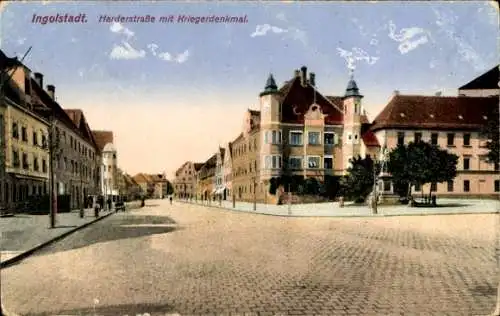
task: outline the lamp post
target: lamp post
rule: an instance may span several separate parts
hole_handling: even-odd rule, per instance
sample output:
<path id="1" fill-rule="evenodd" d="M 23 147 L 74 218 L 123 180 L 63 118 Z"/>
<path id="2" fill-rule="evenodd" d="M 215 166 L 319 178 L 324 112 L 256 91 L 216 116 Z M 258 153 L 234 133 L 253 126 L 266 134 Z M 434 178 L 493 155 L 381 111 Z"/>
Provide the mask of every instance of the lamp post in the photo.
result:
<path id="1" fill-rule="evenodd" d="M 79 215 L 80 213 L 80 218 L 84 218 L 84 202 L 85 202 L 83 186 L 83 172 L 81 172 L 80 175 L 80 191 L 81 195 L 80 202 L 80 208 Z M 83 171 L 83 166 L 82 168 L 81 166 L 82 170 L 80 171 Z"/>
<path id="2" fill-rule="evenodd" d="M 256 207 L 257 200 L 256 193 L 257 181 L 256 183 L 256 178 L 254 175 L 253 180 L 253 209 L 255 212 L 257 208 Z"/>
<path id="3" fill-rule="evenodd" d="M 49 138 L 48 142 L 49 160 L 49 185 L 50 213 L 50 227 L 54 228 L 56 224 L 57 204 L 57 196 L 58 192 L 56 192 L 55 180 L 54 159 L 58 156 L 59 146 L 59 142 L 58 135 L 56 135 L 56 121 L 55 114 L 51 111 L 50 117 L 50 121 L 48 137 Z"/>

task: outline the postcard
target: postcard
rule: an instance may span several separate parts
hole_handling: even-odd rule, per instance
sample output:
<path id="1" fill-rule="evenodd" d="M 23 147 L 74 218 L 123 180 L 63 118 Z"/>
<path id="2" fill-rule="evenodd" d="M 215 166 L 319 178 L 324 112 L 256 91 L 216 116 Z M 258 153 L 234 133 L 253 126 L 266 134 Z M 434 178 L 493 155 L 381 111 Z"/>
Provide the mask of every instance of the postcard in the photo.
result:
<path id="1" fill-rule="evenodd" d="M 0 5 L 0 199 L 1 315 L 185 316 L 200 315 L 500 315 L 500 269 L 499 58 L 499 7 L 495 1 L 429 2 L 334 1 L 330 2 L 128 1 L 2 1 Z"/>

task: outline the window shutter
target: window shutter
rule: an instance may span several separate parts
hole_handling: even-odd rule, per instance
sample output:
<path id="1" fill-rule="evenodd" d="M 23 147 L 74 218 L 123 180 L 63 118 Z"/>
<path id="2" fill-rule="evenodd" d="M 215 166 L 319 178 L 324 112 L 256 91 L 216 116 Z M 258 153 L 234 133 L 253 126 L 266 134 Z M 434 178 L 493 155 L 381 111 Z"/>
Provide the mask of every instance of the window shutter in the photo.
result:
<path id="1" fill-rule="evenodd" d="M 269 138 L 268 134 L 269 132 L 268 131 L 264 131 L 264 143 L 267 144 L 268 144 L 268 136 Z"/>

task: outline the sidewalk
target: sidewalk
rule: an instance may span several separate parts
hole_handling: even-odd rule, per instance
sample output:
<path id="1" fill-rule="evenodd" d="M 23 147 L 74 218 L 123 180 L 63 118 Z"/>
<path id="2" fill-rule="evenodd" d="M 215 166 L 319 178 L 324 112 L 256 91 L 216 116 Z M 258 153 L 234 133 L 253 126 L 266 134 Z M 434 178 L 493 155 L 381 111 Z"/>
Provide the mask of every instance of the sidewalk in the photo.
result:
<path id="1" fill-rule="evenodd" d="M 331 202 L 306 204 L 276 205 L 257 203 L 255 212 L 253 209 L 253 203 L 237 201 L 234 209 L 231 201 L 211 201 L 209 205 L 206 201 L 202 204 L 201 201 L 195 202 L 196 201 L 176 200 L 183 203 L 194 204 L 202 206 L 220 208 L 235 211 L 278 216 L 309 217 L 356 217 L 379 216 L 395 216 L 428 215 L 465 214 L 500 213 L 500 200 L 462 199 L 440 199 L 438 202 L 438 207 L 410 207 L 407 205 L 383 206 L 378 206 L 378 214 L 374 215 L 368 206 L 360 206 L 347 203 L 341 209 L 338 202 Z"/>
<path id="2" fill-rule="evenodd" d="M 0 248 L 0 259 L 2 268 L 19 259 L 21 259 L 42 247 L 73 232 L 108 216 L 116 211 L 108 211 L 100 210 L 98 218 L 94 217 L 94 209 L 85 209 L 84 218 L 80 218 L 78 209 L 67 213 L 58 213 L 56 216 L 56 227 L 51 230 L 49 215 L 38 215 L 18 214 L 12 217 L 0 217 L 0 229 L 1 233 Z M 135 207 L 134 202 L 126 203 L 127 209 L 132 209 Z"/>

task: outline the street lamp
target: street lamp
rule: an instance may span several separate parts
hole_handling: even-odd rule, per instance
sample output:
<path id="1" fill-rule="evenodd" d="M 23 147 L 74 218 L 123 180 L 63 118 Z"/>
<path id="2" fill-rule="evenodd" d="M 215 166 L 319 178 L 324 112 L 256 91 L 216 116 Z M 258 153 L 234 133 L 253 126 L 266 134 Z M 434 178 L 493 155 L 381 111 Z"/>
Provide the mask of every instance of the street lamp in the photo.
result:
<path id="1" fill-rule="evenodd" d="M 80 201 L 80 208 L 79 215 L 80 213 L 80 218 L 84 218 L 84 203 L 85 199 L 84 198 L 83 181 L 83 166 L 80 166 L 81 170 L 80 175 L 80 196 L 81 194 Z"/>
<path id="2" fill-rule="evenodd" d="M 48 150 L 49 156 L 49 182 L 50 216 L 50 227 L 54 228 L 56 224 L 57 204 L 57 195 L 55 183 L 55 178 L 54 161 L 59 156 L 61 148 L 59 146 L 59 136 L 56 132 L 56 119 L 55 114 L 51 109 L 47 109 L 43 111 L 50 111 L 49 126 L 48 141 L 43 145 L 46 150 Z"/>
<path id="3" fill-rule="evenodd" d="M 253 210 L 256 211 L 256 205 L 257 201 L 256 194 L 256 189 L 257 185 L 256 178 L 254 175 L 253 180 Z"/>

